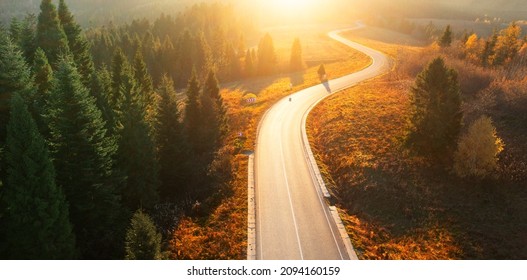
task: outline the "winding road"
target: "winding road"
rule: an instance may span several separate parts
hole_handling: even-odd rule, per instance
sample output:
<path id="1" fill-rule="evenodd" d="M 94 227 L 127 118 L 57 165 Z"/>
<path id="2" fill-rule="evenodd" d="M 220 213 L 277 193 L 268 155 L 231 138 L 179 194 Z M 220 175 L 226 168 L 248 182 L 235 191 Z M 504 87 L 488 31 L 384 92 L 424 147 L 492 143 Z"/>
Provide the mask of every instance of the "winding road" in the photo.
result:
<path id="1" fill-rule="evenodd" d="M 305 132 L 305 118 L 312 108 L 320 101 L 332 93 L 351 87 L 358 83 L 386 72 L 389 68 L 388 58 L 380 52 L 341 37 L 338 33 L 364 27 L 359 23 L 357 27 L 333 31 L 328 34 L 331 38 L 366 54 L 372 58 L 372 64 L 361 71 L 302 90 L 284 98 L 271 107 L 260 122 L 255 153 L 254 165 L 256 229 L 255 228 L 256 259 L 316 260 L 333 259 L 331 260 L 355 259 L 356 255 L 346 248 L 346 239 L 342 238 L 328 205 L 324 199 L 325 193 L 318 169 L 312 162 L 311 153 Z"/>

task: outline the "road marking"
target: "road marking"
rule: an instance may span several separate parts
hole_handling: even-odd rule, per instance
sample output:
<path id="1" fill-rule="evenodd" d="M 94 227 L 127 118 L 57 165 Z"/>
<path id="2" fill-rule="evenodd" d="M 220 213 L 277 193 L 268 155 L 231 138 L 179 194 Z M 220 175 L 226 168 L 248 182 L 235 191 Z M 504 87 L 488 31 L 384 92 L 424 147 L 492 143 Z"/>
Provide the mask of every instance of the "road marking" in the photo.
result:
<path id="1" fill-rule="evenodd" d="M 344 257 L 342 253 L 328 216 L 327 207 L 324 207 L 325 203 L 322 200 L 322 195 L 321 190 L 319 185 L 317 188 L 318 180 L 315 176 L 313 168 L 319 168 L 312 165 L 317 163 L 316 162 L 312 162 L 310 157 L 308 151 L 304 150 L 305 157 L 308 168 L 310 174 L 312 179 L 313 185 L 315 189 L 322 209 L 336 246 L 340 256 L 343 261 Z M 309 142 L 305 143 L 307 140 L 306 124 L 307 116 L 313 108 L 325 98 L 324 96 L 310 106 L 304 113 L 302 117 L 301 130 L 301 139 L 303 143 L 305 148 L 311 150 Z M 351 256 L 348 257 L 351 259 Z"/>
<path id="2" fill-rule="evenodd" d="M 259 247 L 260 253 L 260 260 L 263 260 L 263 242 L 261 230 L 261 215 L 262 215 L 260 199 L 261 199 L 260 189 L 259 186 L 257 191 L 258 193 L 257 204 L 259 205 L 257 206 L 258 210 L 258 215 L 255 215 L 257 219 L 256 224 L 257 224 L 256 229 L 256 233 L 258 236 L 259 242 L 259 246 L 256 246 L 255 250 Z M 255 179 L 255 186 L 256 188 L 257 177 L 257 173 L 254 173 Z M 260 162 L 259 161 L 259 157 L 257 157 L 256 163 Z M 256 168 L 254 168 L 254 171 L 256 171 Z M 258 220 L 258 216 L 260 217 Z"/>
<path id="3" fill-rule="evenodd" d="M 285 182 L 287 190 L 290 206 L 291 211 L 297 239 L 298 244 L 301 258 L 303 261 L 304 259 L 302 248 L 300 241 L 299 233 L 295 214 L 293 207 L 292 199 L 291 197 L 289 185 L 287 177 L 287 172 L 286 172 L 284 155 L 283 148 L 283 139 L 280 139 L 280 152 L 282 161 L 282 165 L 283 169 Z"/>

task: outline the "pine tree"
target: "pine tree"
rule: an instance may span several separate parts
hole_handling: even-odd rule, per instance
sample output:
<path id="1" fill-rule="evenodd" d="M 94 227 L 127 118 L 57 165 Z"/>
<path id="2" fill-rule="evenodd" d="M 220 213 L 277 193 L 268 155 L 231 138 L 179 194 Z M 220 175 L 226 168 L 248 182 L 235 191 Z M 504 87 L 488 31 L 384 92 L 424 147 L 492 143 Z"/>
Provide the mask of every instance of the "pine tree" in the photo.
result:
<path id="1" fill-rule="evenodd" d="M 443 34 L 439 40 L 439 45 L 444 48 L 444 47 L 448 47 L 451 45 L 452 41 L 452 33 L 450 25 L 447 25 Z"/>
<path id="2" fill-rule="evenodd" d="M 163 197 L 172 198 L 183 197 L 186 192 L 188 172 L 187 173 L 188 148 L 183 133 L 183 129 L 180 120 L 180 115 L 175 92 L 172 81 L 169 77 L 165 75 L 162 80 L 160 86 L 157 91 L 158 95 L 156 111 L 156 136 L 160 167 L 160 195 Z"/>
<path id="3" fill-rule="evenodd" d="M 36 45 L 42 49 L 43 49 L 47 56 L 51 66 L 55 69 L 60 56 L 69 53 L 68 42 L 66 35 L 61 26 L 55 6 L 50 0 L 42 0 L 40 7 L 40 13 L 38 17 L 36 40 Z"/>
<path id="4" fill-rule="evenodd" d="M 258 73 L 261 75 L 269 75 L 274 73 L 276 69 L 277 59 L 274 47 L 273 41 L 270 35 L 267 32 L 261 40 L 258 47 Z"/>
<path id="5" fill-rule="evenodd" d="M 142 212 L 142 210 L 137 210 L 133 216 L 126 234 L 125 249 L 126 250 L 125 259 L 130 260 L 154 260 L 161 259 L 161 234 L 157 232 L 157 230 L 151 218 L 147 214 Z"/>
<path id="6" fill-rule="evenodd" d="M 177 46 L 179 46 L 177 53 L 178 53 L 178 60 L 176 64 L 178 65 L 178 77 L 177 81 L 175 81 L 178 86 L 182 86 L 189 81 L 192 73 L 191 73 L 194 68 L 193 56 L 192 52 L 193 52 L 194 45 L 193 43 L 194 39 L 187 29 L 181 36 L 178 41 Z"/>
<path id="7" fill-rule="evenodd" d="M 19 45 L 28 63 L 31 64 L 33 63 L 33 57 L 35 52 L 37 48 L 36 43 L 36 39 L 37 21 L 35 15 L 29 13 L 24 19 L 22 23 L 22 28 L 21 32 Z"/>
<path id="8" fill-rule="evenodd" d="M 194 64 L 192 66 L 196 68 L 198 77 L 202 77 L 206 74 L 206 70 L 211 67 L 211 50 L 202 31 L 197 34 L 199 35 L 194 37 L 193 57 L 192 60 Z"/>
<path id="9" fill-rule="evenodd" d="M 7 183 L 2 196 L 7 213 L 5 219 L 5 237 L 4 241 L 7 245 L 8 259 L 70 259 L 75 257 L 75 240 L 69 218 L 68 206 L 61 190 L 55 183 L 55 173 L 45 141 L 39 133 L 24 101 L 19 94 L 14 94 L 11 101 L 11 113 L 6 144 Z"/>
<path id="10" fill-rule="evenodd" d="M 207 98 L 202 98 L 202 107 L 203 114 L 207 114 L 209 111 L 204 104 L 203 101 L 204 100 L 208 99 L 212 101 L 210 110 L 212 117 L 209 121 L 205 121 L 211 125 L 212 125 L 211 134 L 206 137 L 212 144 L 212 153 L 220 146 L 221 142 L 226 135 L 228 131 L 228 127 L 227 112 L 221 95 L 219 86 L 218 81 L 215 74 L 213 70 L 210 70 L 206 81 L 203 88 L 203 92 L 202 96 Z"/>
<path id="11" fill-rule="evenodd" d="M 9 117 L 9 107 L 11 95 L 18 92 L 23 98 L 28 99 L 32 94 L 33 89 L 30 71 L 19 49 L 9 38 L 6 33 L 0 30 L 0 147 L 6 136 L 6 127 Z"/>
<path id="12" fill-rule="evenodd" d="M 195 70 L 193 70 L 190 80 L 189 80 L 186 92 L 187 98 L 185 112 L 185 125 L 186 133 L 190 142 L 192 147 L 191 147 L 194 154 L 201 154 L 204 139 L 201 139 L 200 134 L 200 130 L 201 120 L 200 111 L 201 111 L 199 99 L 200 91 L 200 86 L 196 76 Z"/>
<path id="13" fill-rule="evenodd" d="M 49 97 L 52 86 L 53 72 L 51 67 L 48 62 L 46 55 L 42 49 L 38 48 L 35 54 L 33 69 L 36 92 L 32 101 L 32 106 L 31 110 L 40 132 L 47 137 L 48 133 L 46 124 L 43 116 L 46 112 L 47 106 L 47 101 Z"/>
<path id="14" fill-rule="evenodd" d="M 121 190 L 123 201 L 129 209 L 135 210 L 141 207 L 151 208 L 158 200 L 158 165 L 155 150 L 155 146 L 150 127 L 145 118 L 146 113 L 140 99 L 139 88 L 133 78 L 131 73 L 127 72 L 124 77 L 121 91 L 122 101 L 120 105 L 120 113 L 119 122 L 122 126 L 119 132 L 119 168 L 124 173 L 125 177 L 124 185 Z"/>
<path id="15" fill-rule="evenodd" d="M 141 103 L 145 106 L 144 109 L 149 108 L 150 110 L 153 105 L 154 100 L 153 91 L 153 84 L 151 76 L 148 72 L 147 67 L 143 59 L 143 57 L 140 51 L 137 51 L 134 58 L 133 71 L 134 77 L 138 87 L 139 95 L 139 99 Z"/>
<path id="16" fill-rule="evenodd" d="M 109 103 L 113 110 L 118 114 L 119 108 L 122 101 L 124 97 L 122 95 L 122 88 L 124 85 L 126 75 L 131 71 L 130 66 L 122 50 L 118 48 L 115 50 L 111 66 L 111 90 L 109 99 Z"/>
<path id="17" fill-rule="evenodd" d="M 101 111 L 103 119 L 106 124 L 106 128 L 110 134 L 115 136 L 117 128 L 117 118 L 110 101 L 112 89 L 112 78 L 110 73 L 104 66 L 92 76 L 92 80 L 90 86 L 90 91 L 96 99 L 96 103 L 99 110 Z"/>
<path id="18" fill-rule="evenodd" d="M 248 49 L 246 53 L 245 60 L 245 65 L 244 69 L 245 75 L 246 77 L 250 77 L 254 76 L 255 72 L 253 59 L 252 58 L 251 51 Z"/>
<path id="19" fill-rule="evenodd" d="M 481 57 L 481 61 L 483 66 L 487 66 L 492 63 L 491 57 L 493 57 L 495 53 L 495 47 L 497 43 L 498 37 L 498 36 L 495 30 L 493 34 L 485 43 L 484 48 Z"/>
<path id="20" fill-rule="evenodd" d="M 96 100 L 82 84 L 81 79 L 72 61 L 68 59 L 60 62 L 54 78 L 54 85 L 51 95 L 49 105 L 48 121 L 51 133 L 50 143 L 57 175 L 57 184 L 63 187 L 67 198 L 70 203 L 70 214 L 82 258 L 116 258 L 123 228 L 121 219 L 122 213 L 115 185 L 120 181 L 114 171 L 117 146 L 115 139 L 109 136 L 100 111 L 96 105 Z"/>
<path id="21" fill-rule="evenodd" d="M 92 76 L 95 71 L 89 43 L 82 33 L 82 29 L 76 22 L 68 7 L 63 0 L 59 0 L 58 15 L 61 25 L 62 26 L 68 42 L 68 47 L 72 54 L 83 83 L 85 87 L 89 87 L 91 82 Z"/>
<path id="22" fill-rule="evenodd" d="M 459 84 L 455 70 L 446 67 L 442 58 L 438 57 L 431 62 L 416 78 L 415 84 L 412 88 L 412 103 L 413 113 L 411 120 L 413 126 L 407 140 L 408 144 L 417 150 L 417 152 L 434 157 L 443 157 L 449 154 L 455 147 L 460 129 L 462 116 L 461 111 L 461 101 Z"/>
<path id="23" fill-rule="evenodd" d="M 305 66 L 304 67 L 304 62 L 302 56 L 302 51 L 301 44 L 299 38 L 295 38 L 291 49 L 290 66 L 290 70 L 292 71 L 296 71 L 303 70 Z"/>
<path id="24" fill-rule="evenodd" d="M 22 34 L 22 25 L 18 18 L 14 17 L 13 17 L 10 23 L 9 28 L 9 35 L 13 43 L 20 45 L 20 42 Z"/>
<path id="25" fill-rule="evenodd" d="M 321 64 L 318 69 L 317 72 L 319 76 L 319 79 L 322 80 L 327 80 L 327 75 L 326 70 L 324 64 Z"/>

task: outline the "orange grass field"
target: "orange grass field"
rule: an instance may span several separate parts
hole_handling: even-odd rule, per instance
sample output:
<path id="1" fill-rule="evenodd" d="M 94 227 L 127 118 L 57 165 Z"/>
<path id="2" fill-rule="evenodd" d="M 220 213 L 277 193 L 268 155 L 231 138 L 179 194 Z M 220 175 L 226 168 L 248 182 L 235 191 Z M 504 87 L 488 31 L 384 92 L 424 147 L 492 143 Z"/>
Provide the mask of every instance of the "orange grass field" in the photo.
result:
<path id="1" fill-rule="evenodd" d="M 363 83 L 327 98 L 314 109 L 308 119 L 308 132 L 313 149 L 330 190 L 335 197 L 343 220 L 360 259 L 525 259 L 527 255 L 525 233 L 527 229 L 527 210 L 525 185 L 504 179 L 476 182 L 460 179 L 444 168 L 432 165 L 422 158 L 410 155 L 402 144 L 407 130 L 409 114 L 409 94 L 413 79 L 397 66 L 402 62 L 426 65 L 427 61 L 423 61 L 422 52 L 439 52 L 434 48 L 405 47 L 398 44 L 390 44 L 390 34 L 384 37 L 383 42 L 371 39 L 380 37 L 378 29 L 370 34 L 365 30 L 360 30 L 362 38 L 355 33 L 347 35 L 352 39 L 386 52 L 396 58 L 396 71 Z M 507 141 L 509 150 L 522 150 L 512 139 L 524 139 L 521 133 L 517 134 L 500 123 L 497 131 L 508 131 L 512 134 Z M 500 167 L 501 176 L 506 179 L 509 168 Z M 406 55 L 397 55 L 403 50 Z M 500 111 L 502 115 L 508 111 Z"/>

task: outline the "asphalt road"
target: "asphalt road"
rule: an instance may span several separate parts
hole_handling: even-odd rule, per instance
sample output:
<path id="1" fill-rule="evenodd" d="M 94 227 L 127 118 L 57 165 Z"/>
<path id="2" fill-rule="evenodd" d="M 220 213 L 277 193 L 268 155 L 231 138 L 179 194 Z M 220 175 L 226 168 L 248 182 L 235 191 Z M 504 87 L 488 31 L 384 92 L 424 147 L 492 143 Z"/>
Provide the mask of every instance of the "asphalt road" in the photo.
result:
<path id="1" fill-rule="evenodd" d="M 295 93 L 277 102 L 265 115 L 260 124 L 255 154 L 256 236 L 256 259 L 293 260 L 313 259 L 318 260 L 331 259 L 335 260 L 350 259 L 347 253 L 334 221 L 324 200 L 305 152 L 302 130 L 304 117 L 316 103 L 333 93 L 352 86 L 359 82 L 379 75 L 387 71 L 389 67 L 388 59 L 384 54 L 341 37 L 337 34 L 343 31 L 363 27 L 359 24 L 357 27 L 329 32 L 330 37 L 346 45 L 356 49 L 372 57 L 373 61 L 370 66 L 361 71 L 311 87 Z"/>

